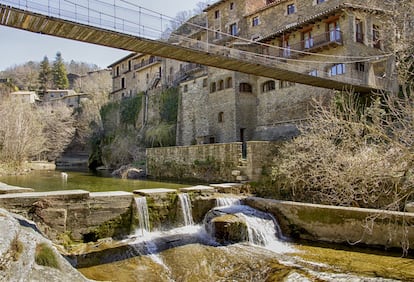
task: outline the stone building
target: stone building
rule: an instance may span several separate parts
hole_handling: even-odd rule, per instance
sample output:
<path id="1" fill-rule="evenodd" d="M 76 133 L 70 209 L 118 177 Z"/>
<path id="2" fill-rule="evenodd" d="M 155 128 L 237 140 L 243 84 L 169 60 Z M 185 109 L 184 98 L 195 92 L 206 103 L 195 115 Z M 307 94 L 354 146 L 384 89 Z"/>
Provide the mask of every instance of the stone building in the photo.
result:
<path id="1" fill-rule="evenodd" d="M 294 65 L 297 70 L 312 76 L 329 77 L 339 76 L 341 80 L 358 81 L 371 85 L 376 85 L 389 88 L 384 78 L 392 63 L 383 57 L 385 46 L 381 33 L 384 2 L 380 1 L 374 7 L 360 1 L 326 0 L 221 0 L 207 7 L 202 15 L 190 19 L 191 25 L 180 28 L 170 36 L 170 41 L 184 46 L 206 42 L 262 54 L 271 59 L 275 57 L 282 58 L 284 63 Z M 297 123 L 306 119 L 311 109 L 312 99 L 330 99 L 335 93 L 331 90 L 209 67 L 166 59 L 160 59 L 140 54 L 132 54 L 111 65 L 113 72 L 113 97 L 121 98 L 140 91 L 150 91 L 155 87 L 164 87 L 179 85 L 180 95 L 177 125 L 176 145 L 185 145 L 257 140 L 268 141 L 289 138 L 298 134 Z M 135 67 L 140 61 L 149 63 L 145 68 Z M 160 81 L 154 84 L 154 79 L 158 74 Z"/>
<path id="2" fill-rule="evenodd" d="M 311 75 L 324 77 L 341 76 L 342 79 L 363 81 L 367 84 L 385 86 L 383 78 L 388 64 L 387 60 L 378 60 L 376 56 L 381 57 L 384 47 L 380 35 L 383 11 L 379 8 L 373 8 L 361 5 L 360 1 L 308 0 L 272 1 L 268 0 L 258 1 L 241 1 L 221 0 L 211 5 L 205 9 L 208 25 L 208 40 L 212 43 L 264 54 L 265 55 L 284 58 L 287 63 L 294 64 L 298 70 Z M 325 89 L 222 70 L 208 67 L 207 87 L 201 87 L 196 90 L 187 91 L 189 82 L 182 83 L 181 116 L 186 118 L 179 119 L 177 139 L 177 145 L 187 145 L 198 143 L 229 142 L 255 140 L 277 140 L 292 137 L 298 133 L 296 123 L 308 117 L 313 99 L 328 99 L 333 96 L 333 91 Z M 198 102 L 203 108 L 195 106 Z"/>

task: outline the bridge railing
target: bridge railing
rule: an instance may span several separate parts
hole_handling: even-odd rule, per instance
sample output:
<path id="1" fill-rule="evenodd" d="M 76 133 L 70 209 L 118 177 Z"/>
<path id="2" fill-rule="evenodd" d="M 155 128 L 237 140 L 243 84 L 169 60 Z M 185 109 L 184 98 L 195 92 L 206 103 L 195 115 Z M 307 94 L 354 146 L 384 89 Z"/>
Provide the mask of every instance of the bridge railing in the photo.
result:
<path id="1" fill-rule="evenodd" d="M 189 49 L 218 54 L 224 56 L 249 63 L 255 63 L 270 67 L 283 68 L 289 71 L 300 72 L 306 75 L 315 70 L 312 75 L 348 83 L 353 85 L 366 86 L 368 81 L 342 75 L 332 76 L 324 69 L 327 64 L 326 60 L 306 61 L 283 56 L 285 48 L 261 43 L 241 38 L 235 37 L 231 41 L 253 46 L 259 46 L 258 50 L 268 50 L 266 55 L 262 51 L 256 52 L 237 49 L 211 43 L 207 37 L 207 41 L 202 41 L 191 38 L 187 35 L 172 33 L 167 38 L 165 31 L 175 19 L 137 5 L 127 0 L 114 0 L 110 1 L 98 0 L 25 0 L 0 0 L 0 3 L 24 10 L 71 21 L 78 23 L 154 40 L 160 40 L 168 42 L 178 42 L 179 45 Z M 216 31 L 210 30 L 206 27 L 188 22 L 175 22 L 175 25 L 189 24 L 194 29 L 204 30 L 208 34 Z M 290 50 L 290 52 L 304 53 L 303 50 Z M 226 37 L 234 37 L 228 34 L 223 33 Z"/>

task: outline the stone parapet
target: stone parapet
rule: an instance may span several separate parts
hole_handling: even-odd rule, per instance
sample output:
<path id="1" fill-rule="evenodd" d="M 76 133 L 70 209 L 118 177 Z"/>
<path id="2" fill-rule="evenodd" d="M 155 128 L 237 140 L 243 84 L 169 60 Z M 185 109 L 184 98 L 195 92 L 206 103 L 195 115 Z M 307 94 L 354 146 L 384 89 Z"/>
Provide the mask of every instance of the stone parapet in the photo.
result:
<path id="1" fill-rule="evenodd" d="M 245 204 L 257 209 L 273 214 L 278 221 L 284 234 L 295 239 L 301 239 L 313 241 L 348 244 L 348 243 L 372 246 L 379 246 L 387 248 L 401 248 L 407 246 L 404 244 L 414 245 L 414 213 L 394 212 L 380 210 L 333 206 L 282 201 L 252 197 L 244 200 Z"/>

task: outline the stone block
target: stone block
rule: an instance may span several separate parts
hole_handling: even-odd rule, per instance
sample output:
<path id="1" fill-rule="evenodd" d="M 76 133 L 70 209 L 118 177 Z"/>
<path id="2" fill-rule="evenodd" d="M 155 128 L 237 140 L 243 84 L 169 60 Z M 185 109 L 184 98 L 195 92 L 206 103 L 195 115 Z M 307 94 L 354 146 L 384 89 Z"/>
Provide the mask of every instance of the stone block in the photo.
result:
<path id="1" fill-rule="evenodd" d="M 241 171 L 239 170 L 233 170 L 232 173 L 233 176 L 240 176 L 241 175 Z"/>
<path id="2" fill-rule="evenodd" d="M 405 209 L 407 212 L 414 213 L 414 202 L 409 202 L 411 203 L 407 203 L 405 207 Z"/>
<path id="3" fill-rule="evenodd" d="M 244 175 L 240 175 L 236 177 L 236 180 L 241 182 L 242 181 L 247 181 L 248 179 L 248 177 Z"/>

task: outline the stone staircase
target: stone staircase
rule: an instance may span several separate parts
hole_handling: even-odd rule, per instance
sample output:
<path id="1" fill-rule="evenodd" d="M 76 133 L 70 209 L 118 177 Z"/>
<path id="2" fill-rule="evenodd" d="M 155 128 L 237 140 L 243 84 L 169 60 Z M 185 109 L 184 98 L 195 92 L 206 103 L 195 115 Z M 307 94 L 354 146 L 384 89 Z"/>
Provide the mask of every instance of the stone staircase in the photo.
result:
<path id="1" fill-rule="evenodd" d="M 244 183 L 242 182 L 247 182 L 249 179 L 246 171 L 248 167 L 247 162 L 248 161 L 244 158 L 240 158 L 239 161 L 239 163 L 236 169 L 232 170 L 232 176 L 234 176 L 234 180 L 237 182 Z"/>

